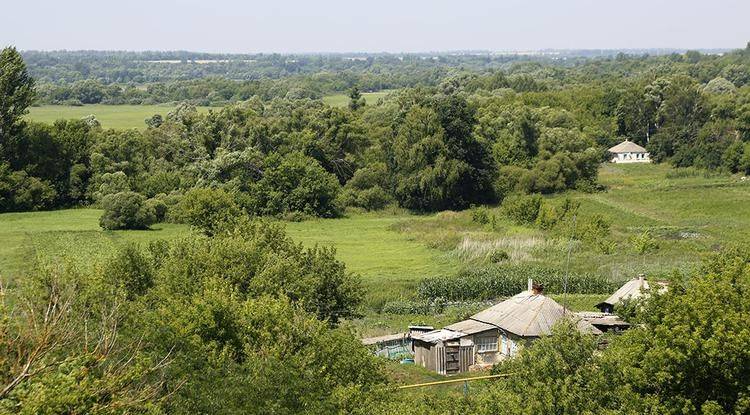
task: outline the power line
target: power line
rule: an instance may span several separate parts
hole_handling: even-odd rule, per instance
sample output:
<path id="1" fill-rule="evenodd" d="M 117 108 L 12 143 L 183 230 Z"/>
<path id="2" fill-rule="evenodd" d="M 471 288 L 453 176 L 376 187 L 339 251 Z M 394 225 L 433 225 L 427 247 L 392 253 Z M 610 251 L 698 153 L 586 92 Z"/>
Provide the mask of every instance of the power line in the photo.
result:
<path id="1" fill-rule="evenodd" d="M 515 373 L 505 373 L 507 374 L 502 374 L 481 376 L 465 378 L 440 381 L 430 382 L 417 384 L 407 385 L 402 385 L 397 388 L 398 390 L 415 388 L 419 387 L 432 386 L 444 384 L 456 383 L 488 379 L 509 377 Z"/>

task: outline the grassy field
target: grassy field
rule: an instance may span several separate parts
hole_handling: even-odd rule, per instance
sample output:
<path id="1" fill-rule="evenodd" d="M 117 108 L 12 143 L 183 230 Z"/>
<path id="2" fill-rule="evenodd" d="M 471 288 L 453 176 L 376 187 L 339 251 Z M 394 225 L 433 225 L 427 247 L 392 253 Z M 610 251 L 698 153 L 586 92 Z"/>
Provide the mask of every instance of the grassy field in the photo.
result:
<path id="1" fill-rule="evenodd" d="M 553 237 L 533 227 L 516 225 L 503 218 L 498 207 L 490 207 L 489 212 L 497 217 L 495 227 L 473 223 L 470 211 L 416 215 L 400 210 L 351 215 L 345 218 L 286 223 L 289 236 L 306 245 L 320 244 L 336 247 L 339 259 L 346 263 L 348 269 L 361 275 L 368 292 L 365 319 L 351 323 L 354 329 L 365 335 L 376 335 L 402 329 L 410 323 L 441 325 L 464 318 L 475 311 L 472 307 L 450 308 L 440 315 L 389 315 L 376 312 L 387 301 L 416 298 L 415 287 L 420 279 L 431 276 L 453 274 L 464 265 L 483 265 L 487 247 L 504 249 L 511 255 L 511 261 L 541 264 L 560 268 L 566 265 L 567 240 Z M 594 193 L 571 192 L 546 198 L 548 203 L 559 203 L 567 196 L 581 203 L 581 216 L 600 214 L 611 222 L 611 239 L 615 244 L 614 251 L 607 253 L 576 245 L 570 264 L 571 271 L 594 273 L 622 281 L 644 271 L 647 275 L 664 274 L 675 269 L 690 270 L 708 254 L 728 245 L 750 243 L 750 183 L 737 177 L 705 174 L 695 170 L 677 170 L 661 165 L 604 166 L 600 169 L 600 181 L 607 190 Z M 49 212 L 12 213 L 0 215 L 0 277 L 13 279 L 20 277 L 38 262 L 47 263 L 70 261 L 89 266 L 104 258 L 116 247 L 129 242 L 145 243 L 158 239 L 171 239 L 187 232 L 187 226 L 157 223 L 150 231 L 103 231 L 98 227 L 99 209 L 74 209 Z M 635 253 L 632 240 L 646 229 L 650 230 L 659 247 L 656 251 L 643 255 Z M 568 305 L 575 310 L 587 310 L 608 294 L 568 296 Z"/>
<path id="2" fill-rule="evenodd" d="M 346 263 L 349 269 L 361 275 L 366 283 L 371 286 L 378 286 L 387 291 L 394 287 L 400 290 L 405 287 L 412 287 L 415 282 L 424 277 L 451 273 L 457 270 L 460 264 L 457 259 L 425 245 L 407 235 L 391 230 L 394 224 L 407 219 L 420 219 L 407 213 L 393 214 L 364 214 L 341 219 L 324 219 L 287 223 L 286 228 L 291 237 L 307 245 L 319 244 L 336 247 L 339 258 Z"/>
<path id="3" fill-rule="evenodd" d="M 143 243 L 159 239 L 171 239 L 187 231 L 187 226 L 170 224 L 157 224 L 147 231 L 103 231 L 97 223 L 102 211 L 94 209 L 71 209 L 46 212 L 8 213 L 0 215 L 0 255 L 0 278 L 11 281 L 30 271 L 37 263 L 44 264 L 62 263 L 71 261 L 79 267 L 93 266 L 112 252 L 117 247 L 130 242 Z"/>
<path id="4" fill-rule="evenodd" d="M 331 106 L 338 107 L 344 107 L 348 105 L 350 99 L 348 94 L 334 94 L 322 98 L 323 102 Z M 362 95 L 365 99 L 367 105 L 372 105 L 376 104 L 379 98 L 383 98 L 394 90 L 382 90 L 384 91 L 370 92 L 363 92 Z"/>
<path id="5" fill-rule="evenodd" d="M 136 128 L 141 129 L 146 127 L 144 120 L 156 114 L 164 116 L 175 107 L 174 106 L 162 105 L 103 105 L 96 104 L 80 106 L 48 105 L 30 108 L 27 118 L 38 122 L 51 123 L 59 119 L 78 119 L 93 114 L 101 124 L 103 128 L 124 129 Z M 198 107 L 199 112 L 207 112 L 210 107 Z"/>

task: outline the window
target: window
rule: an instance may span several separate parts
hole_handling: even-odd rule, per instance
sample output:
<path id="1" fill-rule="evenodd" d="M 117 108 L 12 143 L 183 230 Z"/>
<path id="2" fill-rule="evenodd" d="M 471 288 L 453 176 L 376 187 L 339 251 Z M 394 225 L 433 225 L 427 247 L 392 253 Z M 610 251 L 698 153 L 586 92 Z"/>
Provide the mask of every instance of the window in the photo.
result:
<path id="1" fill-rule="evenodd" d="M 497 339 L 498 338 L 494 336 L 492 337 L 484 337 L 480 337 L 476 338 L 477 351 L 478 353 L 489 352 L 497 352 L 498 348 Z"/>
<path id="2" fill-rule="evenodd" d="M 508 355 L 511 356 L 511 357 L 516 355 L 518 350 L 518 346 L 516 342 L 514 341 L 510 341 L 509 350 Z"/>

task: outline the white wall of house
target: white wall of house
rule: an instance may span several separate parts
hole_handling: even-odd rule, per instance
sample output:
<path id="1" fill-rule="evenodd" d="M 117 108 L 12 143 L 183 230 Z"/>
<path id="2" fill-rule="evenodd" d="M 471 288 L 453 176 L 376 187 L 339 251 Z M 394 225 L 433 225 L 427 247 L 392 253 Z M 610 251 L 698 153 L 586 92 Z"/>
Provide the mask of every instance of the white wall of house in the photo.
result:
<path id="1" fill-rule="evenodd" d="M 616 153 L 611 160 L 612 163 L 650 163 L 651 161 L 649 153 Z"/>

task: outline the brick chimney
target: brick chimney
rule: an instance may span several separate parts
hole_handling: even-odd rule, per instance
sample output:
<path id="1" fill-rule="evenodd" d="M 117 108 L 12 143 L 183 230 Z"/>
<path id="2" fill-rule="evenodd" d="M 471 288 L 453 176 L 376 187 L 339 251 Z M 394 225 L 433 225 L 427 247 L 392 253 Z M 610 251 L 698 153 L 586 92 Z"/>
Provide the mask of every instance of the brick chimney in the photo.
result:
<path id="1" fill-rule="evenodd" d="M 538 284 L 534 283 L 533 285 L 532 283 L 532 290 L 531 290 L 534 295 L 538 295 L 543 294 L 544 287 L 542 284 Z"/>

